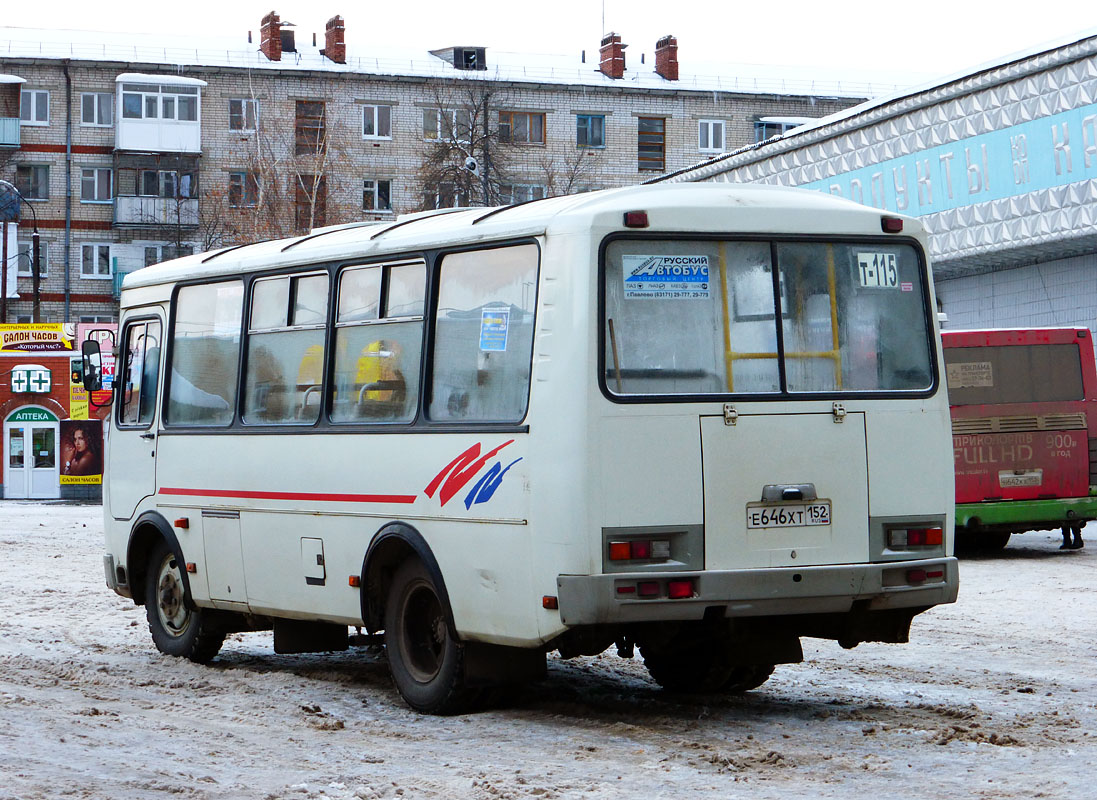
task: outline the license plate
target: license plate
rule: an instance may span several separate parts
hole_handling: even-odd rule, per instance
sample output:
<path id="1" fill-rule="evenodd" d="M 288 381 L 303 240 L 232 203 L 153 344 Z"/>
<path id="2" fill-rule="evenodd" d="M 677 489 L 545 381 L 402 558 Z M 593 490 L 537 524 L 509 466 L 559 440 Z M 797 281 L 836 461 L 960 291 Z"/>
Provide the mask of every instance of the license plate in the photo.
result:
<path id="1" fill-rule="evenodd" d="M 782 528 L 827 525 L 831 524 L 831 506 L 829 501 L 816 501 L 811 503 L 762 505 L 756 504 L 748 505 L 746 511 L 747 527 L 751 529 L 770 528 Z"/>

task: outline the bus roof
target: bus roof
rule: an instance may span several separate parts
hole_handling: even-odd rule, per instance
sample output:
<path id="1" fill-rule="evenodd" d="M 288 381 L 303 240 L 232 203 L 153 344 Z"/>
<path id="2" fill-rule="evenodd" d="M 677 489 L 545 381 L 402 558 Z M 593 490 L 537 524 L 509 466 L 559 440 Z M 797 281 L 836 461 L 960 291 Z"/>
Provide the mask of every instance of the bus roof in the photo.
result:
<path id="1" fill-rule="evenodd" d="M 770 234 L 881 234 L 881 211 L 815 191 L 784 187 L 722 183 L 679 183 L 627 187 L 550 198 L 512 206 L 447 209 L 400 216 L 391 221 L 353 223 L 314 230 L 303 236 L 230 247 L 188 256 L 137 270 L 126 276 L 122 287 L 127 289 L 230 274 L 351 259 L 371 259 L 434 248 L 473 245 L 484 242 L 552 234 L 624 231 L 623 216 L 626 211 L 648 211 L 650 230 L 687 232 L 696 231 L 746 232 Z M 904 233 L 921 237 L 924 229 L 916 219 L 904 217 Z"/>

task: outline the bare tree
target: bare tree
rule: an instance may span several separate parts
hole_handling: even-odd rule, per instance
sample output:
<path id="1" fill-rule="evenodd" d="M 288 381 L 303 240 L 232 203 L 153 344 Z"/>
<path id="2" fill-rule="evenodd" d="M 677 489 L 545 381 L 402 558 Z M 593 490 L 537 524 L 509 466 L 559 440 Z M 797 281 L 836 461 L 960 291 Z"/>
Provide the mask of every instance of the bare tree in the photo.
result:
<path id="1" fill-rule="evenodd" d="M 500 137 L 499 129 L 493 118 L 503 100 L 491 83 L 469 80 L 450 84 L 435 84 L 431 87 L 433 95 L 433 106 L 424 110 L 424 133 L 429 141 L 424 147 L 418 175 L 423 195 L 423 209 L 474 204 L 495 205 L 501 201 L 501 187 L 508 183 L 511 157 Z"/>
<path id="2" fill-rule="evenodd" d="M 583 147 L 561 155 L 546 151 L 542 156 L 540 162 L 540 176 L 543 181 L 546 196 L 560 196 L 586 191 L 590 188 L 590 181 L 601 173 L 602 152 Z"/>

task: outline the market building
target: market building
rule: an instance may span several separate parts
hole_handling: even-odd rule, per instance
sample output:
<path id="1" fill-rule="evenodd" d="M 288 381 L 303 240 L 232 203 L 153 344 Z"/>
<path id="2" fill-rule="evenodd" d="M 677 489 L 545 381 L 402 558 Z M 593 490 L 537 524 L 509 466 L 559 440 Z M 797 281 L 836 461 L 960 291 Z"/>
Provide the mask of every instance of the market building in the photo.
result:
<path id="1" fill-rule="evenodd" d="M 664 36 L 643 53 L 612 32 L 590 50 L 565 57 L 501 52 L 473 45 L 407 51 L 375 45 L 376 31 L 348 28 L 342 16 L 332 16 L 319 36 L 300 31 L 273 12 L 232 37 L 142 36 L 73 31 L 0 28 L 0 178 L 16 185 L 23 196 L 21 234 L 7 249 L 18 279 L 6 322 L 104 322 L 115 320 L 119 282 L 126 273 L 171 257 L 235 243 L 292 235 L 329 224 L 390 218 L 397 213 L 454 205 L 511 203 L 550 195 L 627 185 L 694 163 L 706 154 L 725 152 L 893 89 L 893 85 L 844 80 L 837 74 L 697 63 L 674 36 Z M 30 299 L 33 268 L 26 231 L 33 220 L 41 232 L 40 315 L 35 321 Z"/>
<path id="2" fill-rule="evenodd" d="M 839 112 L 761 144 L 746 147 L 656 179 L 672 181 L 742 181 L 797 186 L 838 195 L 887 210 L 920 217 L 928 229 L 938 303 L 951 328 L 1030 326 L 1087 326 L 1097 334 L 1097 35 L 1080 35 L 991 63 L 975 70 Z"/>

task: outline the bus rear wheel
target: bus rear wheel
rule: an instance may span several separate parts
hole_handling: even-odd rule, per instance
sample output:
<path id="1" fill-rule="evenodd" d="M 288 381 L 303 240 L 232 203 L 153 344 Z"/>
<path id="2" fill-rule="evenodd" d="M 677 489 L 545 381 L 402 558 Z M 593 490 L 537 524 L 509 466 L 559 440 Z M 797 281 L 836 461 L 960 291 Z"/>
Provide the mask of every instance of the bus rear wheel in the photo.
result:
<path id="1" fill-rule="evenodd" d="M 167 543 L 162 541 L 154 548 L 150 557 L 146 577 L 145 609 L 150 632 L 159 651 L 168 655 L 185 658 L 198 663 L 206 663 L 217 655 L 225 639 L 224 633 L 211 630 L 202 610 L 189 608 L 185 602 L 183 576 L 180 563 Z"/>
<path id="2" fill-rule="evenodd" d="M 464 685 L 464 648 L 452 633 L 448 620 L 448 611 L 431 577 L 420 561 L 411 558 L 401 564 L 394 574 L 389 590 L 385 610 L 385 644 L 390 671 L 397 689 L 406 702 L 417 711 L 439 715 L 461 713 L 471 705 L 472 693 Z"/>

